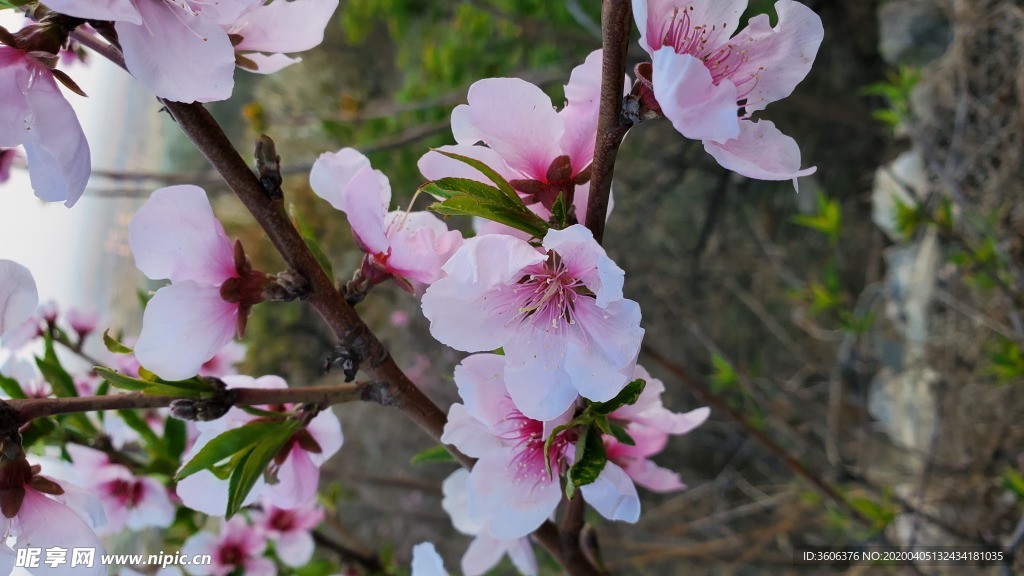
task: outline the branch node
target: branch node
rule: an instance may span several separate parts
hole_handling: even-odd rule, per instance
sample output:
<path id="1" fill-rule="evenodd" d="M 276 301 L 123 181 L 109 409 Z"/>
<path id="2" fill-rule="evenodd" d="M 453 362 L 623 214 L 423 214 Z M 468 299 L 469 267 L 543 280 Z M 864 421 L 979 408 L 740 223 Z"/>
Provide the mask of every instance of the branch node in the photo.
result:
<path id="1" fill-rule="evenodd" d="M 307 279 L 296 271 L 290 269 L 273 276 L 271 279 L 264 287 L 262 297 L 267 301 L 276 301 L 287 302 L 296 300 L 305 300 L 311 295 L 312 291 L 311 285 Z"/>
<path id="2" fill-rule="evenodd" d="M 283 181 L 280 165 L 280 157 L 277 153 L 275 144 L 271 138 L 265 134 L 260 136 L 255 145 L 255 153 L 257 173 L 261 186 L 268 197 L 272 200 L 283 200 L 284 194 L 281 186 Z"/>
<path id="3" fill-rule="evenodd" d="M 237 390 L 228 389 L 222 380 L 214 378 L 207 379 L 216 385 L 216 390 L 213 396 L 208 398 L 187 398 L 174 400 L 169 403 L 171 415 L 176 418 L 188 421 L 209 421 L 217 419 L 223 416 L 236 404 L 238 395 Z"/>
<path id="4" fill-rule="evenodd" d="M 389 383 L 385 381 L 374 381 L 360 391 L 360 399 L 365 402 L 373 402 L 385 406 L 394 406 L 398 404 L 399 400 L 398 396 L 393 391 Z"/>

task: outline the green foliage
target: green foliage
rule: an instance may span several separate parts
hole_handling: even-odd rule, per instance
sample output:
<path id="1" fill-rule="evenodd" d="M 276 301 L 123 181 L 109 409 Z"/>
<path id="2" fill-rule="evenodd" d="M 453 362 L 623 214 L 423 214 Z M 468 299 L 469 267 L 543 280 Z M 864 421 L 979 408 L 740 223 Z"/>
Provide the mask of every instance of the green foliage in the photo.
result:
<path id="1" fill-rule="evenodd" d="M 713 354 L 711 360 L 712 360 L 713 372 L 710 379 L 712 391 L 716 393 L 724 392 L 736 388 L 739 382 L 738 375 L 734 367 L 723 357 L 717 354 Z"/>
<path id="2" fill-rule="evenodd" d="M 434 462 L 438 462 L 455 463 L 455 459 L 444 445 L 437 445 L 422 451 L 413 456 L 410 463 L 415 464 Z"/>
<path id="3" fill-rule="evenodd" d="M 602 438 L 602 433 L 598 426 L 592 425 L 583 429 L 581 434 L 576 444 L 576 452 L 574 462 L 567 472 L 566 495 L 569 499 L 573 498 L 576 491 L 579 487 L 593 483 L 597 479 L 607 462 L 607 456 Z"/>
<path id="4" fill-rule="evenodd" d="M 195 377 L 180 381 L 166 381 L 140 367 L 140 378 L 135 378 L 105 367 L 93 367 L 94 372 L 113 386 L 125 390 L 142 392 L 146 394 L 187 397 L 200 397 L 215 392 L 213 385 L 203 378 Z"/>
<path id="5" fill-rule="evenodd" d="M 997 383 L 1003 385 L 1019 383 L 1024 376 L 1024 352 L 1018 343 L 1009 339 L 1001 339 L 992 345 L 988 356 L 989 364 L 984 368 L 984 372 L 994 377 Z"/>
<path id="6" fill-rule="evenodd" d="M 900 67 L 899 69 L 889 72 L 885 81 L 871 84 L 862 90 L 862 94 L 877 96 L 885 99 L 886 107 L 873 113 L 875 118 L 892 128 L 896 127 L 911 116 L 910 102 L 912 92 L 922 77 L 922 73 L 919 69 L 908 67 Z"/>
<path id="7" fill-rule="evenodd" d="M 1008 468 L 1004 473 L 1002 477 L 1004 488 L 1013 492 L 1019 500 L 1024 500 L 1024 477 L 1014 469 Z"/>
<path id="8" fill-rule="evenodd" d="M 109 328 L 103 332 L 103 342 L 108 351 L 115 354 L 133 354 L 133 349 L 125 345 L 113 337 L 109 335 Z"/>
<path id="9" fill-rule="evenodd" d="M 0 10 L 16 8 L 27 6 L 35 2 L 37 0 L 0 0 Z"/>
<path id="10" fill-rule="evenodd" d="M 830 245 L 834 247 L 838 244 L 842 224 L 841 211 L 838 200 L 829 199 L 825 194 L 819 194 L 817 199 L 818 207 L 817 213 L 812 215 L 797 215 L 792 218 L 793 223 L 818 231 L 826 235 L 829 240 Z"/>

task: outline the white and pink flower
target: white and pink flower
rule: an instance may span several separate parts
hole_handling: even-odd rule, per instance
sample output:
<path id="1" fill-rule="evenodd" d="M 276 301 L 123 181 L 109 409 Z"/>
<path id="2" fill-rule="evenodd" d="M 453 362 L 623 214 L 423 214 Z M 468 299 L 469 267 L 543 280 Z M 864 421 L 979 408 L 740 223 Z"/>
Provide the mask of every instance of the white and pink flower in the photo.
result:
<path id="1" fill-rule="evenodd" d="M 267 539 L 259 528 L 251 525 L 240 515 L 224 523 L 217 534 L 203 531 L 190 537 L 184 542 L 181 552 L 183 556 L 210 555 L 212 559 L 212 564 L 189 564 L 184 566 L 185 570 L 193 576 L 227 576 L 233 573 L 245 574 L 247 576 L 276 576 L 277 569 L 272 560 L 264 556 L 267 545 Z"/>
<path id="2" fill-rule="evenodd" d="M 129 227 L 129 242 L 138 268 L 151 279 L 170 279 L 171 285 L 159 289 L 145 308 L 142 330 L 135 347 L 135 355 L 142 366 L 161 377 L 170 380 L 182 380 L 195 375 L 242 331 L 251 306 L 262 300 L 262 290 L 267 280 L 266 275 L 251 269 L 238 243 L 233 249 L 202 188 L 183 184 L 157 190 L 133 217 Z"/>
<path id="3" fill-rule="evenodd" d="M 610 401 L 631 379 L 643 334 L 639 304 L 622 296 L 624 272 L 613 262 L 584 226 L 575 224 L 566 229 L 548 231 L 540 251 L 522 239 L 504 235 L 485 235 L 468 240 L 443 267 L 448 276 L 434 283 L 425 293 L 421 304 L 434 338 L 465 353 L 505 349 L 504 380 L 517 407 L 527 417 L 543 421 L 554 419 L 571 407 L 579 395 L 594 401 Z"/>
<path id="4" fill-rule="evenodd" d="M 442 151 L 463 155 L 479 160 L 500 174 L 524 197 L 524 201 L 546 219 L 550 214 L 550 209 L 560 194 L 574 208 L 578 220 L 584 219 L 589 189 L 589 168 L 593 160 L 597 129 L 601 76 L 601 50 L 590 53 L 583 64 L 573 70 L 564 91 L 567 104 L 562 110 L 556 112 L 549 97 L 537 86 L 519 78 L 493 78 L 477 81 L 470 88 L 466 104 L 456 107 L 452 114 L 452 129 L 457 145 L 440 147 Z M 467 178 L 491 183 L 474 168 L 436 152 L 428 152 L 418 163 L 421 173 L 430 180 L 452 177 Z M 628 79 L 624 79 L 624 94 L 629 91 Z M 484 230 L 499 230 L 491 225 Z"/>
<path id="5" fill-rule="evenodd" d="M 165 485 L 153 478 L 135 475 L 127 467 L 111 462 L 107 455 L 97 450 L 69 443 L 66 448 L 73 461 L 73 467 L 78 477 L 83 479 L 86 487 L 99 497 L 103 505 L 107 522 L 101 534 L 113 534 L 125 529 L 136 531 L 149 527 L 165 528 L 173 523 L 176 511 Z"/>
<path id="6" fill-rule="evenodd" d="M 416 285 L 429 285 L 442 276 L 442 266 L 463 241 L 459 231 L 450 231 L 442 220 L 427 212 L 389 211 L 391 200 L 391 189 L 387 176 L 371 167 L 369 159 L 355 149 L 345 148 L 337 152 L 322 154 L 315 163 L 310 174 L 310 184 L 316 194 L 347 215 L 354 236 L 359 246 L 366 254 L 362 274 L 373 284 L 393 276 L 408 291 L 416 291 Z"/>
<path id="7" fill-rule="evenodd" d="M 562 498 L 562 489 L 559 478 L 572 462 L 575 454 L 573 430 L 562 431 L 551 444 L 547 463 L 544 457 L 544 442 L 555 428 L 571 419 L 571 410 L 546 423 L 525 416 L 513 402 L 503 377 L 504 365 L 502 356 L 487 354 L 469 356 L 455 370 L 455 380 L 464 404 L 453 404 L 441 440 L 478 459 L 468 478 L 468 517 L 481 532 L 501 541 L 509 541 L 529 535 L 553 514 Z M 640 504 L 635 486 L 625 472 L 613 462 L 607 462 L 596 481 L 579 488 L 586 501 L 607 519 L 634 522 L 639 518 Z M 545 464 L 550 464 L 551 475 Z"/>
<path id="8" fill-rule="evenodd" d="M 779 25 L 773 29 L 766 14 L 751 19 L 746 28 L 736 35 L 740 19 L 747 6 L 747 0 L 633 0 L 633 11 L 641 36 L 641 45 L 652 57 L 648 78 L 641 77 L 650 84 L 660 110 L 685 137 L 703 141 L 706 150 L 724 167 L 751 178 L 767 180 L 793 180 L 815 172 L 814 168 L 800 170 L 800 151 L 795 141 L 781 133 L 771 122 L 750 120 L 751 114 L 789 95 L 809 71 L 823 37 L 823 28 L 819 17 L 807 7 L 793 0 L 779 0 L 775 6 Z"/>
<path id="9" fill-rule="evenodd" d="M 262 509 L 252 513 L 254 524 L 262 530 L 266 537 L 273 541 L 275 554 L 284 564 L 296 568 L 306 565 L 312 558 L 315 548 L 315 544 L 311 531 L 323 521 L 325 514 L 324 509 L 314 503 L 310 503 L 293 509 L 286 509 L 278 507 L 271 498 L 263 498 Z"/>
<path id="10" fill-rule="evenodd" d="M 30 271 L 22 265 L 9 260 L 0 260 L 0 338 L 5 338 L 17 328 L 29 321 L 33 316 L 37 308 L 39 299 L 35 281 Z"/>

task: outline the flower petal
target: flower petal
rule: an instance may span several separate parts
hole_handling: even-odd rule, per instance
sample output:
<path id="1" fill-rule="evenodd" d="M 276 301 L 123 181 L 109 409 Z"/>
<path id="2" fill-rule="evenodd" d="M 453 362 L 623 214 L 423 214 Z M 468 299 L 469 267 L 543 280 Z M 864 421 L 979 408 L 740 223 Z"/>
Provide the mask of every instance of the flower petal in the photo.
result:
<path id="1" fill-rule="evenodd" d="M 443 560 L 437 552 L 433 544 L 429 542 L 423 542 L 413 547 L 413 558 L 411 566 L 411 570 L 412 576 L 448 576 L 444 568 Z"/>
<path id="2" fill-rule="evenodd" d="M 149 302 L 144 313 L 142 329 L 135 348 L 135 355 L 143 366 L 162 378 L 169 380 L 183 380 L 197 374 L 205 362 L 209 360 L 235 336 L 237 329 L 238 306 L 224 301 L 216 287 L 201 285 L 190 281 L 175 284 L 161 288 Z"/>
<path id="3" fill-rule="evenodd" d="M 467 455 L 473 457 L 479 457 L 502 447 L 502 443 L 491 434 L 489 429 L 475 417 L 469 413 L 464 405 L 455 402 L 449 409 L 448 417 L 440 442 L 454 446 Z"/>
<path id="4" fill-rule="evenodd" d="M 438 151 L 432 150 L 422 156 L 417 164 L 422 175 L 427 179 L 432 181 L 448 177 L 470 179 L 493 185 L 491 181 L 473 167 L 461 161 L 442 155 Z M 519 179 L 524 176 L 507 166 L 504 159 L 493 149 L 478 145 L 448 145 L 438 148 L 437 150 L 469 157 L 480 161 L 507 180 Z"/>
<path id="5" fill-rule="evenodd" d="M 559 144 L 564 133 L 564 123 L 553 108 L 550 98 L 537 86 L 518 78 L 493 78 L 477 81 L 471 86 L 468 95 L 468 105 L 460 105 L 452 112 L 452 131 L 457 143 L 464 145 L 471 145 L 482 141 L 499 154 L 508 165 L 532 179 L 545 180 L 550 163 L 562 154 Z"/>
<path id="6" fill-rule="evenodd" d="M 580 488 L 587 503 L 609 520 L 633 523 L 639 519 L 640 511 L 640 503 L 638 494 L 634 483 L 622 468 L 611 462 L 607 462 L 603 470 L 595 481 Z"/>
<path id="7" fill-rule="evenodd" d="M 798 189 L 797 177 L 814 174 L 816 167 L 800 170 L 801 159 L 800 150 L 795 140 L 779 131 L 772 122 L 765 120 L 758 121 L 742 121 L 740 137 L 721 144 L 708 141 L 704 142 L 704 148 L 723 167 L 750 178 L 764 180 L 792 180 L 794 187 Z"/>
<path id="8" fill-rule="evenodd" d="M 509 395 L 522 414 L 532 419 L 543 421 L 551 420 L 563 413 L 578 398 L 577 384 L 567 370 L 567 338 L 562 330 L 545 325 L 537 329 L 521 333 L 504 345 L 506 362 L 505 377 Z"/>
<path id="9" fill-rule="evenodd" d="M 732 77 L 737 83 L 748 77 L 754 78 L 752 88 L 742 85 L 739 90 L 746 102 L 744 106 L 748 113 L 763 109 L 770 103 L 789 96 L 795 88 L 808 74 L 824 36 L 824 31 L 820 17 L 807 6 L 793 0 L 779 0 L 775 5 L 778 21 L 776 28 L 771 27 L 768 15 L 762 14 L 751 19 L 747 27 L 729 42 L 737 50 L 741 50 L 746 56 L 740 61 Z"/>
<path id="10" fill-rule="evenodd" d="M 487 534 L 483 533 L 472 540 L 469 545 L 461 560 L 461 568 L 464 576 L 479 576 L 486 573 L 498 563 L 506 552 L 503 542 Z"/>
<path id="11" fill-rule="evenodd" d="M 47 0 L 46 5 L 49 9 L 66 15 L 89 20 L 122 21 L 138 24 L 142 24 L 142 17 L 131 0 Z"/>
<path id="12" fill-rule="evenodd" d="M 143 21 L 142 25 L 121 21 L 115 25 L 129 71 L 159 97 L 181 102 L 206 102 L 228 99 L 232 93 L 235 62 L 234 49 L 225 30 L 212 19 L 190 13 L 174 3 L 159 1 L 136 2 Z"/>
<path id="13" fill-rule="evenodd" d="M 275 552 L 278 558 L 286 565 L 297 568 L 304 566 L 311 560 L 315 549 L 315 543 L 310 532 L 304 531 L 294 531 L 282 535 L 274 540 Z"/>
<path id="14" fill-rule="evenodd" d="M 315 501 L 320 475 L 319 467 L 311 459 L 309 453 L 296 444 L 291 450 L 287 458 L 278 470 L 278 483 L 267 485 L 267 494 L 277 507 L 284 509 L 293 509 L 305 506 Z"/>
<path id="15" fill-rule="evenodd" d="M 92 548 L 96 550 L 95 561 L 91 567 L 80 565 L 75 567 L 74 573 L 89 576 L 106 574 L 106 567 L 99 561 L 99 557 L 104 553 L 102 544 L 93 531 L 78 515 L 68 507 L 51 499 L 31 488 L 26 488 L 22 506 L 15 521 L 18 534 L 15 549 L 30 548 L 38 548 L 44 550 L 56 547 L 68 550 L 75 548 Z M 39 567 L 32 567 L 32 574 L 42 576 L 62 576 L 68 573 L 68 566 L 57 564 L 52 566 L 40 561 Z"/>
<path id="16" fill-rule="evenodd" d="M 630 381 L 645 330 L 640 327 L 641 313 L 639 305 L 635 301 L 622 299 L 611 302 L 605 310 L 586 302 L 578 303 L 576 309 L 576 330 L 568 339 L 565 367 L 580 394 L 593 401 L 606 401 L 611 399 Z"/>
<path id="17" fill-rule="evenodd" d="M 173 282 L 193 281 L 204 284 L 217 285 L 236 275 L 233 248 L 219 221 L 214 215 L 205 191 L 193 185 L 181 185 L 157 189 L 136 213 L 129 225 L 129 244 L 135 259 L 136 267 L 151 279 L 169 279 Z"/>
<path id="18" fill-rule="evenodd" d="M 687 486 L 682 482 L 678 473 L 659 466 L 647 459 L 632 460 L 625 464 L 624 470 L 635 483 L 653 492 L 662 493 L 684 490 Z"/>
<path id="19" fill-rule="evenodd" d="M 687 138 L 698 140 L 726 141 L 737 137 L 740 133 L 736 87 L 730 80 L 722 80 L 717 86 L 713 82 L 711 72 L 699 58 L 686 54 L 678 54 L 669 47 L 654 51 L 652 79 L 655 96 L 665 116 L 671 121 L 674 128 Z"/>
<path id="20" fill-rule="evenodd" d="M 236 50 L 274 53 L 290 53 L 308 50 L 322 43 L 327 24 L 338 6 L 338 0 L 296 0 L 288 2 L 276 2 L 261 6 L 243 15 L 232 28 L 232 33 L 240 35 L 243 40 L 236 46 Z"/>
<path id="21" fill-rule="evenodd" d="M 335 153 L 324 153 L 316 160 L 310 174 L 310 183 L 315 193 L 337 209 L 346 213 L 353 233 L 371 254 L 387 253 L 389 245 L 384 224 L 385 215 L 391 200 L 391 191 L 388 179 L 379 170 L 373 170 L 367 158 L 353 148 L 345 148 Z"/>
<path id="22" fill-rule="evenodd" d="M 550 479 L 542 467 L 537 472 L 538 478 L 518 478 L 515 460 L 511 455 L 493 452 L 479 459 L 472 471 L 468 482 L 470 515 L 476 521 L 485 523 L 484 530 L 500 540 L 507 540 L 525 536 L 535 530 L 555 511 L 562 496 L 561 486 L 557 479 Z"/>
<path id="23" fill-rule="evenodd" d="M 35 312 L 39 302 L 36 284 L 30 271 L 22 265 L 9 260 L 0 260 L 0 339 L 4 336 L 30 319 Z"/>

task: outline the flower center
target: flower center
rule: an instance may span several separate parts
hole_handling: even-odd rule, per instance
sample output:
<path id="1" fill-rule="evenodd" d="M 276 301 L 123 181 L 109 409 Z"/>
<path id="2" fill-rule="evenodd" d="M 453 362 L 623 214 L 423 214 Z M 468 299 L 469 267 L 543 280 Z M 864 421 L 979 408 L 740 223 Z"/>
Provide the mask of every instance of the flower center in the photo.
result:
<path id="1" fill-rule="evenodd" d="M 515 469 L 515 482 L 533 482 L 534 486 L 553 481 L 548 475 L 544 459 L 544 423 L 529 418 L 514 409 L 505 419 L 507 427 L 499 436 L 504 442 L 512 448 L 513 455 L 512 464 Z M 550 467 L 553 475 L 557 477 L 567 448 L 570 443 L 566 433 L 560 433 L 552 443 L 549 449 Z"/>
<path id="2" fill-rule="evenodd" d="M 695 25 L 692 20 L 693 6 L 682 9 L 675 9 L 671 18 L 664 23 L 661 31 L 662 45 L 673 49 L 676 53 L 691 55 L 701 60 L 711 73 L 713 82 L 716 86 L 724 79 L 731 79 L 737 88 L 737 100 L 742 100 L 749 95 L 757 84 L 762 67 L 751 73 L 735 77 L 741 66 L 750 60 L 747 49 L 740 49 L 728 42 L 724 43 L 717 41 L 721 34 L 727 34 L 727 23 L 709 26 L 705 24 Z"/>
<path id="3" fill-rule="evenodd" d="M 219 549 L 218 559 L 221 566 L 242 566 L 246 557 L 246 553 L 238 543 L 231 542 L 223 544 Z"/>
<path id="4" fill-rule="evenodd" d="M 142 483 L 119 479 L 110 483 L 108 487 L 110 494 L 120 502 L 127 508 L 134 508 L 138 506 L 142 498 L 143 492 L 143 488 Z"/>
<path id="5" fill-rule="evenodd" d="M 547 262 L 527 268 L 528 275 L 523 277 L 515 287 L 515 301 L 521 318 L 536 322 L 549 323 L 554 328 L 559 328 L 563 321 L 570 325 L 575 324 L 574 313 L 577 299 L 585 288 L 582 282 L 572 276 L 557 254 L 552 253 Z"/>
<path id="6" fill-rule="evenodd" d="M 291 531 L 295 526 L 295 514 L 291 511 L 274 508 L 272 512 L 269 523 L 271 528 L 282 533 Z"/>

